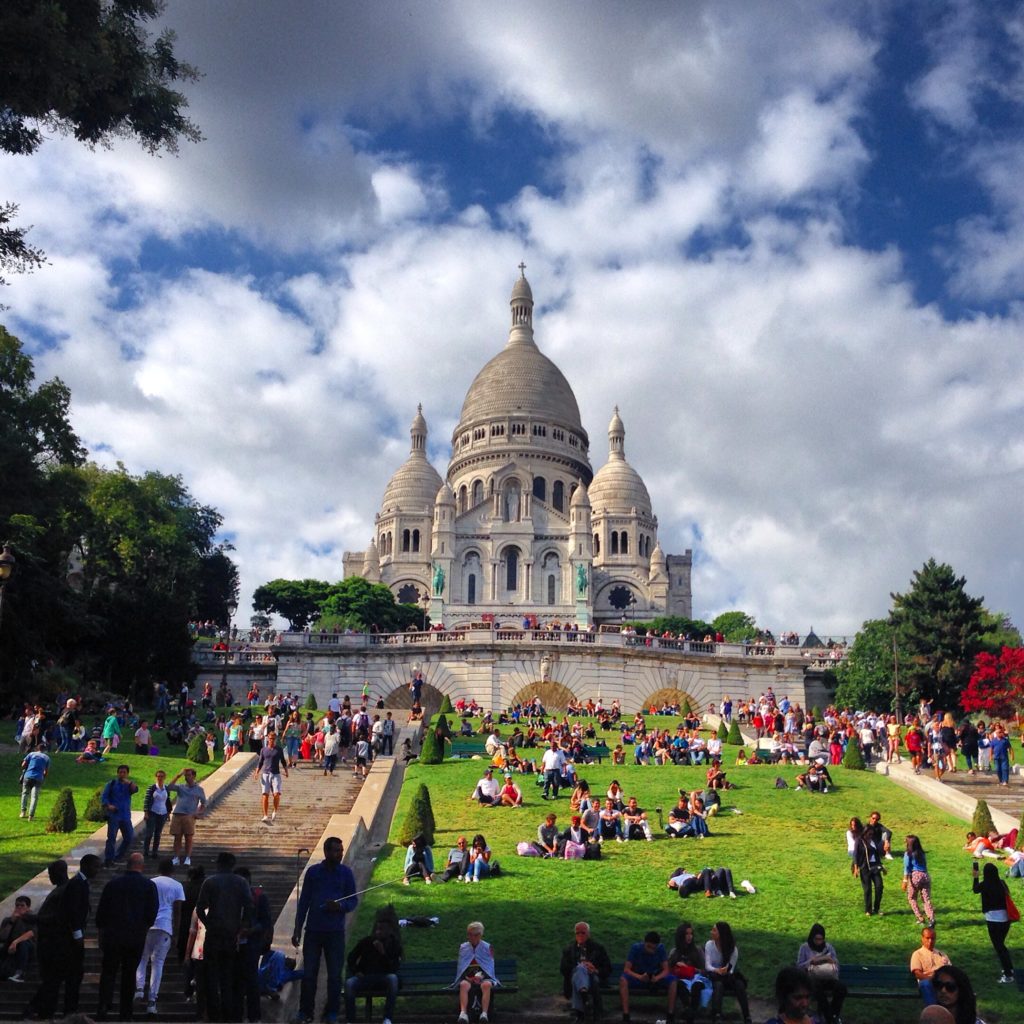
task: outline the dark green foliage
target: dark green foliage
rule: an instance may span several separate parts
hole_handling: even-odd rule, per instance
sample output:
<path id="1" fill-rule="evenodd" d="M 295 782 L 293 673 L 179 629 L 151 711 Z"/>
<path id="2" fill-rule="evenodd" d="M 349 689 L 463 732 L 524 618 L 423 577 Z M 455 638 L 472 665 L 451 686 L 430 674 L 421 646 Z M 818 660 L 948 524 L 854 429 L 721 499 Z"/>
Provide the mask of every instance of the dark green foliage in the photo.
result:
<path id="1" fill-rule="evenodd" d="M 1021 820 L 1019 824 L 1018 831 L 1017 840 L 1015 845 L 1015 849 L 1020 850 L 1024 850 L 1024 810 L 1022 810 Z"/>
<path id="2" fill-rule="evenodd" d="M 814 706 L 811 713 L 813 718 L 816 722 L 821 722 L 823 717 L 822 711 L 819 706 Z"/>
<path id="3" fill-rule="evenodd" d="M 52 810 L 46 828 L 47 832 L 71 833 L 77 829 L 78 817 L 73 792 L 70 787 L 65 787 L 60 792 Z"/>
<path id="4" fill-rule="evenodd" d="M 742 643 L 754 639 L 758 634 L 758 628 L 753 617 L 741 611 L 730 611 L 719 615 L 711 622 L 712 632 L 721 632 L 726 643 Z"/>
<path id="5" fill-rule="evenodd" d="M 200 620 L 211 620 L 228 626 L 226 609 L 229 601 L 237 605 L 239 590 L 239 573 L 236 565 L 226 552 L 233 549 L 231 544 L 221 544 L 200 559 L 195 608 L 196 617 Z"/>
<path id="6" fill-rule="evenodd" d="M 718 727 L 717 733 L 717 737 L 724 742 L 728 740 L 729 736 L 729 731 L 725 724 L 724 720 L 721 720 Z"/>
<path id="7" fill-rule="evenodd" d="M 429 790 L 425 784 L 420 783 L 415 792 L 396 840 L 402 845 L 409 845 L 415 836 L 422 833 L 425 837 L 428 846 L 432 846 L 434 841 L 435 823 L 431 803 Z"/>
<path id="8" fill-rule="evenodd" d="M 985 800 L 978 800 L 973 814 L 971 828 L 978 836 L 984 837 L 988 837 L 990 833 L 995 830 L 995 827 L 989 807 Z"/>
<path id="9" fill-rule="evenodd" d="M 102 822 L 106 820 L 106 813 L 101 801 L 102 791 L 102 786 L 94 791 L 87 803 L 83 816 L 85 820 L 93 822 Z"/>
<path id="10" fill-rule="evenodd" d="M 715 630 L 712 625 L 704 621 L 678 616 L 658 617 L 648 622 L 633 622 L 625 624 L 634 627 L 638 630 L 650 631 L 658 635 L 668 631 L 675 635 L 689 635 L 691 639 L 702 641 L 707 634 L 714 636 Z"/>
<path id="11" fill-rule="evenodd" d="M 937 563 L 933 557 L 916 572 L 907 594 L 892 594 L 893 603 L 889 619 L 895 629 L 900 652 L 908 656 L 909 663 L 900 673 L 901 689 L 909 704 L 921 696 L 934 700 L 938 708 L 955 708 L 959 706 L 959 695 L 969 682 L 975 656 L 981 651 L 985 628 L 982 599 L 969 596 L 965 591 L 966 578 L 955 576 L 952 566 Z"/>
<path id="12" fill-rule="evenodd" d="M 842 760 L 843 767 L 853 770 L 866 770 L 866 767 L 861 749 L 856 737 L 851 737 L 848 741 Z"/>
<path id="13" fill-rule="evenodd" d="M 889 620 L 868 620 L 863 623 L 847 653 L 836 669 L 837 686 L 834 699 L 836 707 L 865 710 L 888 711 L 892 709 L 895 694 L 893 645 L 895 630 Z M 900 651 L 900 674 L 901 690 L 904 706 L 909 704 L 906 673 L 910 670 L 909 659 Z"/>
<path id="14" fill-rule="evenodd" d="M 726 741 L 729 745 L 738 746 L 743 746 L 744 744 L 737 719 L 733 719 L 730 725 Z"/>
<path id="15" fill-rule="evenodd" d="M 189 741 L 186 754 L 187 759 L 192 762 L 198 764 L 205 764 L 209 762 L 209 754 L 206 743 L 204 733 L 199 733 Z"/>
<path id="16" fill-rule="evenodd" d="M 687 696 L 684 700 L 681 710 L 681 714 L 685 717 L 691 715 L 693 710 L 690 701 Z"/>
<path id="17" fill-rule="evenodd" d="M 258 612 L 279 614 L 288 620 L 292 629 L 301 630 L 319 617 L 321 607 L 332 589 L 328 582 L 312 579 L 294 580 L 276 579 L 257 587 L 253 595 L 253 607 Z"/>
<path id="18" fill-rule="evenodd" d="M 443 735 L 438 735 L 437 727 L 428 727 L 425 731 L 419 758 L 420 764 L 437 765 L 443 762 L 445 754 L 445 740 Z"/>
<path id="19" fill-rule="evenodd" d="M 447 718 L 444 714 L 440 714 L 435 724 L 435 729 L 438 736 L 447 739 L 449 739 L 452 735 L 449 723 Z"/>
<path id="20" fill-rule="evenodd" d="M 374 626 L 385 632 L 400 632 L 415 626 L 418 630 L 423 622 L 423 610 L 415 605 L 398 604 L 387 584 L 373 583 L 354 575 L 331 586 L 330 591 L 321 606 L 320 627 L 331 628 L 335 625 L 369 631 Z"/>
<path id="21" fill-rule="evenodd" d="M 454 709 L 449 695 L 445 693 L 439 710 L 441 714 L 452 714 Z"/>
<path id="22" fill-rule="evenodd" d="M 316 697 L 314 693 L 310 692 L 307 696 L 303 704 L 303 709 L 313 711 L 318 710 Z"/>

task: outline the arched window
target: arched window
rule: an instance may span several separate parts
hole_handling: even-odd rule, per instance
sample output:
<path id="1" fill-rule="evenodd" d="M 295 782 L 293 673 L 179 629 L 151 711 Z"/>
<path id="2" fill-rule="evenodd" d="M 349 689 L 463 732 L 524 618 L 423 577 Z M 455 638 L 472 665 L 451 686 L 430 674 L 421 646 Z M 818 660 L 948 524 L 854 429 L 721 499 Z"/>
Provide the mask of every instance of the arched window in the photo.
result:
<path id="1" fill-rule="evenodd" d="M 555 509 L 559 511 L 564 511 L 564 486 L 562 481 L 554 481 L 552 488 L 552 504 Z"/>
<path id="2" fill-rule="evenodd" d="M 420 599 L 420 593 L 417 587 L 410 583 L 406 583 L 399 591 L 397 597 L 400 604 L 418 604 Z"/>
<path id="3" fill-rule="evenodd" d="M 600 554 L 600 536 L 598 533 L 594 533 L 593 538 L 593 547 L 595 556 Z"/>
<path id="4" fill-rule="evenodd" d="M 467 580 L 467 603 L 471 605 L 476 603 L 476 573 L 470 573 Z"/>
<path id="5" fill-rule="evenodd" d="M 472 485 L 472 505 L 475 506 L 484 500 L 484 488 L 482 480 L 475 480 Z"/>
<path id="6" fill-rule="evenodd" d="M 626 531 L 622 531 L 620 539 L 620 553 L 625 554 L 629 554 L 629 548 L 628 535 Z"/>
<path id="7" fill-rule="evenodd" d="M 611 550 L 610 553 L 614 555 L 619 553 L 618 539 L 618 535 L 617 531 L 612 531 L 610 535 Z"/>
<path id="8" fill-rule="evenodd" d="M 393 533 L 389 530 L 387 537 L 387 548 L 389 556 L 393 555 Z"/>
<path id="9" fill-rule="evenodd" d="M 459 492 L 459 499 L 458 510 L 460 514 L 467 510 L 468 491 L 466 485 L 462 485 Z"/>
<path id="10" fill-rule="evenodd" d="M 512 547 L 506 550 L 506 589 L 509 591 L 514 591 L 518 589 L 518 563 L 519 553 L 517 548 Z"/>
<path id="11" fill-rule="evenodd" d="M 533 481 L 533 496 L 542 501 L 546 501 L 546 480 L 542 477 L 535 477 Z"/>
<path id="12" fill-rule="evenodd" d="M 412 535 L 412 552 L 419 552 L 420 548 L 420 532 L 418 529 L 414 529 Z"/>
<path id="13" fill-rule="evenodd" d="M 554 574 L 550 574 L 547 579 L 547 601 L 548 605 L 554 605 L 556 602 L 556 578 Z"/>
<path id="14" fill-rule="evenodd" d="M 402 552 L 410 552 L 410 530 L 404 529 L 402 537 Z"/>

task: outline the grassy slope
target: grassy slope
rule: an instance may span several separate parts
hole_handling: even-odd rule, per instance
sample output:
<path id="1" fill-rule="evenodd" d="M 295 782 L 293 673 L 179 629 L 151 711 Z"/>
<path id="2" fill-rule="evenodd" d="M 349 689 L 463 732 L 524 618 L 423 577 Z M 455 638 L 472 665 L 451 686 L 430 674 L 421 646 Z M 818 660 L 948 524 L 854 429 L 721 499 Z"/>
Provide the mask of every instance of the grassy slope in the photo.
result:
<path id="1" fill-rule="evenodd" d="M 141 789 L 133 800 L 133 809 L 141 810 L 144 789 L 152 782 L 155 771 L 162 767 L 172 778 L 186 763 L 182 755 L 147 757 L 121 752 L 103 764 L 76 764 L 76 754 L 51 754 L 51 768 L 41 792 L 35 820 L 19 819 L 20 789 L 19 781 L 21 757 L 17 752 L 0 753 L 0 893 L 6 894 L 45 868 L 48 862 L 63 855 L 94 832 L 102 824 L 85 820 L 82 814 L 93 792 L 116 774 L 116 766 L 123 763 L 131 766 L 131 776 Z M 74 834 L 50 834 L 45 831 L 51 810 L 61 789 L 66 786 L 73 788 L 80 825 Z M 216 763 L 195 766 L 201 780 L 220 765 Z"/>
<path id="2" fill-rule="evenodd" d="M 702 942 L 715 920 L 729 920 L 737 934 L 743 969 L 756 996 L 768 998 L 777 967 L 793 961 L 813 922 L 823 923 L 843 962 L 908 963 L 920 933 L 900 887 L 901 859 L 890 861 L 881 918 L 864 917 L 860 884 L 850 874 L 844 835 L 849 818 L 879 808 L 899 847 L 907 832 L 919 833 L 930 857 L 940 947 L 971 975 L 979 992 L 979 1011 L 992 1024 L 1020 1019 L 1020 994 L 993 983 L 999 972 L 971 885 L 970 859 L 960 850 L 966 825 L 877 775 L 833 769 L 839 788 L 824 796 L 773 788 L 777 773 L 792 782 L 796 768 L 733 768 L 729 772 L 741 787 L 723 794 L 724 812 L 712 823 L 712 838 L 605 845 L 601 862 L 552 862 L 515 856 L 516 841 L 531 838 L 550 808 L 567 824 L 568 795 L 546 804 L 528 776 L 523 785 L 527 806 L 520 810 L 485 810 L 466 800 L 483 771 L 481 761 L 451 761 L 436 767 L 411 765 L 394 820 L 401 822 L 414 783 L 427 782 L 439 828 L 434 849 L 440 865 L 458 833 L 483 832 L 502 866 L 504 876 L 478 885 L 387 886 L 364 897 L 367 911 L 391 899 L 400 915 L 435 914 L 442 920 L 437 928 L 404 932 L 409 959 L 452 958 L 469 920 L 481 919 L 499 955 L 515 955 L 520 961 L 521 1000 L 559 991 L 558 952 L 571 938 L 572 922 L 585 917 L 614 960 L 623 959 L 629 944 L 649 928 L 659 929 L 668 945 L 680 920 L 692 921 Z M 582 774 L 601 794 L 613 776 L 650 811 L 657 833 L 655 805 L 669 812 L 679 786 L 697 788 L 704 777 L 701 768 L 612 767 L 586 767 Z M 683 902 L 665 886 L 666 878 L 680 863 L 692 868 L 727 865 L 737 879 L 750 878 L 759 892 L 735 900 L 692 897 Z M 851 1000 L 843 1017 L 848 1022 L 917 1020 L 918 1003 Z M 404 850 L 388 845 L 377 860 L 372 883 L 401 878 Z M 1009 945 L 1022 963 L 1017 927 Z M 369 915 L 360 916 L 359 934 L 369 928 Z"/>

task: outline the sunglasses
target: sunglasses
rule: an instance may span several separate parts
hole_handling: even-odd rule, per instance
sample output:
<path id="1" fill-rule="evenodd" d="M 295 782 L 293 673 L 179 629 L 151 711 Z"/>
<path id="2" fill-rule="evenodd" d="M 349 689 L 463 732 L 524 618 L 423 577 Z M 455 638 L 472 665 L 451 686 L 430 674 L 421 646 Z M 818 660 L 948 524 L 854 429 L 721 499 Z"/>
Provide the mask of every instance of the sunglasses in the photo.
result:
<path id="1" fill-rule="evenodd" d="M 934 988 L 937 990 L 941 990 L 953 993 L 958 992 L 958 984 L 952 981 L 934 981 Z"/>

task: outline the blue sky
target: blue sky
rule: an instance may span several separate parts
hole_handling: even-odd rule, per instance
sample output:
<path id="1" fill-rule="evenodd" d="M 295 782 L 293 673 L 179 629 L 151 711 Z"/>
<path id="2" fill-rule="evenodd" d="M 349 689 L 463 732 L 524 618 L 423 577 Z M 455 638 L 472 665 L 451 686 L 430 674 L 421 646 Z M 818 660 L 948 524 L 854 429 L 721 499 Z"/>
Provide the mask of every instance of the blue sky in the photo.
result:
<path id="1" fill-rule="evenodd" d="M 738 604 L 771 628 L 847 633 L 880 614 L 928 556 L 950 562 L 990 607 L 1024 620 L 1018 508 L 1024 462 L 1022 383 L 1024 17 L 1012 3 L 756 2 L 687 3 L 405 3 L 274 5 L 253 19 L 239 2 L 168 4 L 179 56 L 204 72 L 187 94 L 205 141 L 156 160 L 124 141 L 94 153 L 56 136 L 34 158 L 0 158 L 4 199 L 15 201 L 52 263 L 6 289 L 6 323 L 35 353 L 40 375 L 61 375 L 73 389 L 75 425 L 100 461 L 182 474 L 196 495 L 224 511 L 247 591 L 272 576 L 339 576 L 341 551 L 365 547 L 385 485 L 408 451 L 408 425 L 420 401 L 430 427 L 429 455 L 443 474 L 462 399 L 477 369 L 505 343 L 508 293 L 522 258 L 537 301 L 537 340 L 573 384 L 598 468 L 606 456 L 605 424 L 617 403 L 627 427 L 627 454 L 649 486 L 665 551 L 695 547 L 694 610 L 709 616 Z"/>

